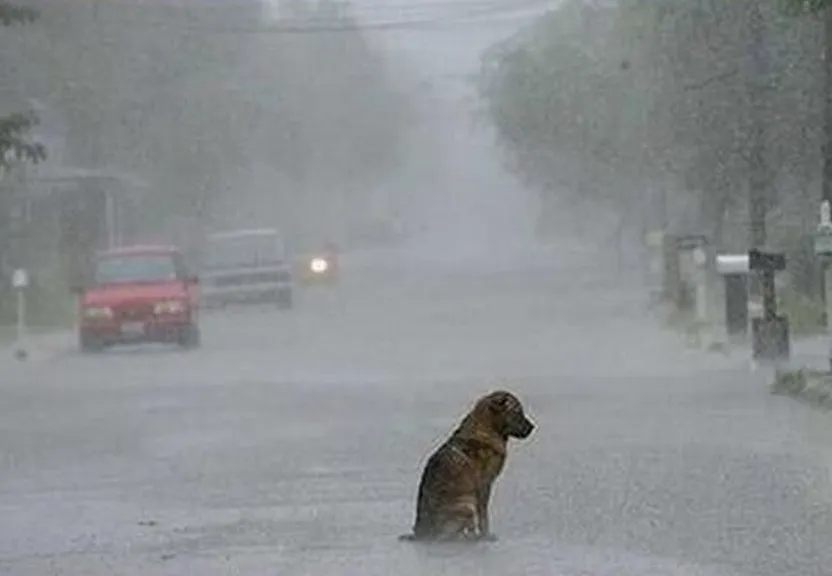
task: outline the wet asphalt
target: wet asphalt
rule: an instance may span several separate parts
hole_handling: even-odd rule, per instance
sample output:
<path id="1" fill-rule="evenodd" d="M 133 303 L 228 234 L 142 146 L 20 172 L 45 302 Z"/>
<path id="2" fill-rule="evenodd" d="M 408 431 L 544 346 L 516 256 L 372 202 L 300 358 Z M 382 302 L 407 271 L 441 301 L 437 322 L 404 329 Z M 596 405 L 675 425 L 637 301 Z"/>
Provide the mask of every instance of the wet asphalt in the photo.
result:
<path id="1" fill-rule="evenodd" d="M 412 575 L 829 575 L 832 558 L 832 418 L 766 392 L 764 375 L 750 372 L 742 362 L 685 350 L 678 338 L 660 330 L 644 305 L 644 292 L 593 267 L 535 260 L 512 269 L 392 264 L 371 255 L 346 267 L 339 285 L 299 290 L 295 309 L 283 312 L 267 305 L 218 311 L 203 316 L 203 348 L 191 352 L 152 346 L 117 349 L 85 357 L 68 348 L 47 359 L 4 370 L 0 382 L 0 573 L 18 576 L 41 575 Z M 479 395 L 499 386 L 516 391 L 539 427 L 530 439 L 510 445 L 509 461 L 493 493 L 492 523 L 499 542 L 469 546 L 428 547 L 399 542 L 395 537 L 410 530 L 421 463 Z"/>

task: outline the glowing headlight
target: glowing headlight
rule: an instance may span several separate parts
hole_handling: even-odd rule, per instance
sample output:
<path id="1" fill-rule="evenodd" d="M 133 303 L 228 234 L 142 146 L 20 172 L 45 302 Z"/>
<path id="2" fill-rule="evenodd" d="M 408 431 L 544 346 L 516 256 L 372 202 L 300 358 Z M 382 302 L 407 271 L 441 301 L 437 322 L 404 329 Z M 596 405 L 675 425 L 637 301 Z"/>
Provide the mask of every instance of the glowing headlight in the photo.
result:
<path id="1" fill-rule="evenodd" d="M 154 307 L 154 314 L 158 315 L 161 314 L 176 314 L 183 313 L 186 308 L 185 304 L 181 301 L 177 300 L 158 302 Z"/>
<path id="2" fill-rule="evenodd" d="M 112 318 L 113 312 L 111 308 L 107 307 L 86 307 L 83 311 L 84 317 L 91 319 L 107 319 Z"/>
<path id="3" fill-rule="evenodd" d="M 313 272 L 317 273 L 321 273 L 325 272 L 328 268 L 329 264 L 325 259 L 319 258 L 313 258 L 310 263 L 310 268 Z"/>

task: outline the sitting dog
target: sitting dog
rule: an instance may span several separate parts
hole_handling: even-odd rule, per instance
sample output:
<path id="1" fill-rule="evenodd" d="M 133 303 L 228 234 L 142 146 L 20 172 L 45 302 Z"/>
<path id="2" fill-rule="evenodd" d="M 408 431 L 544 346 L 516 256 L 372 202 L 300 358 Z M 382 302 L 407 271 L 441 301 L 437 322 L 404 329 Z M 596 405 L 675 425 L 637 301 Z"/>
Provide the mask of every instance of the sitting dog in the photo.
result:
<path id="1" fill-rule="evenodd" d="M 495 391 L 479 399 L 454 432 L 429 458 L 423 472 L 418 489 L 416 518 L 412 534 L 400 536 L 400 540 L 428 541 L 495 540 L 490 531 L 488 507 L 493 484 L 504 467 L 508 439 L 512 437 L 522 439 L 529 437 L 535 426 L 526 416 L 522 405 L 516 396 L 506 391 Z"/>

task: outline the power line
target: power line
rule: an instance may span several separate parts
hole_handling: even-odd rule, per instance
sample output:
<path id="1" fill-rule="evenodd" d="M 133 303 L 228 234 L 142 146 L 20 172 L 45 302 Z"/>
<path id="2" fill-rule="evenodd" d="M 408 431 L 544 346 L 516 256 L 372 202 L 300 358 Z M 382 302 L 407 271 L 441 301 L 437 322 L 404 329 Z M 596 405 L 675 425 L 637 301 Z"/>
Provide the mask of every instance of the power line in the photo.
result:
<path id="1" fill-rule="evenodd" d="M 380 32 L 391 31 L 432 31 L 470 26 L 479 27 L 489 24 L 495 24 L 508 18 L 529 17 L 534 15 L 518 13 L 510 14 L 486 14 L 451 20 L 410 20 L 363 23 L 337 23 L 313 25 L 280 25 L 251 28 L 218 28 L 203 31 L 220 34 L 305 34 L 374 31 Z"/>
<path id="2" fill-rule="evenodd" d="M 149 13 L 154 12 L 158 13 L 174 11 L 195 13 L 200 12 L 219 12 L 244 11 L 249 7 L 239 4 L 235 5 L 229 1 L 175 2 L 156 3 L 150 4 L 143 0 L 137 0 L 127 1 L 123 0 L 119 2 L 107 2 L 106 10 L 138 11 Z M 349 12 L 366 11 L 400 11 L 404 9 L 419 8 L 466 8 L 488 6 L 499 6 L 510 8 L 519 4 L 510 0 L 451 0 L 443 2 L 439 0 L 431 0 L 426 2 L 399 4 L 385 2 L 365 3 L 355 4 L 351 2 L 333 2 L 332 7 L 344 9 Z M 264 5 L 258 2 L 251 6 L 268 13 L 275 8 L 279 9 L 279 5 Z M 101 0 L 77 0 L 74 5 L 85 3 L 89 6 L 100 4 Z M 303 8 L 307 7 L 299 3 Z"/>
<path id="3" fill-rule="evenodd" d="M 345 16 L 394 14 L 400 20 L 402 16 L 433 17 L 455 16 L 452 11 L 462 9 L 456 16 L 471 14 L 470 10 L 515 10 L 524 4 L 505 0 L 453 0 L 446 2 L 432 0 L 428 2 L 398 5 L 387 3 L 379 3 L 354 5 L 350 3 L 334 3 L 332 7 Z M 167 15 L 174 13 L 184 16 L 215 16 L 221 14 L 236 12 L 245 12 L 247 8 L 223 3 L 208 3 L 148 4 L 127 2 L 107 3 L 106 10 L 120 12 L 124 14 L 130 13 L 132 17 L 143 15 L 153 16 L 163 14 Z M 333 16 L 326 15 L 325 11 L 312 8 L 303 17 L 303 21 L 318 20 L 332 20 Z M 280 13 L 280 4 L 272 8 L 257 9 L 264 14 Z M 86 0 L 88 7 L 99 7 L 101 0 Z M 543 5 L 552 3 L 539 0 L 535 4 Z M 288 13 L 294 12 L 291 6 Z M 317 13 L 325 15 L 315 17 Z M 307 9 L 303 5 L 300 10 Z"/>
<path id="4" fill-rule="evenodd" d="M 453 17 L 453 11 L 457 11 L 457 14 L 470 14 L 472 10 L 494 10 L 513 10 L 524 4 L 509 0 L 459 0 L 446 2 L 433 1 L 402 5 L 388 4 L 368 4 L 362 3 L 358 5 L 346 4 L 342 6 L 344 14 L 354 15 L 359 14 L 365 15 L 374 14 L 393 14 L 400 16 L 410 13 L 425 16 L 441 16 L 449 14 Z M 278 5 L 274 12 L 280 13 L 280 6 Z M 543 4 L 540 0 L 536 4 Z"/>
<path id="5" fill-rule="evenodd" d="M 373 31 L 388 31 L 427 30 L 461 26 L 478 26 L 497 22 L 489 18 L 498 17 L 527 17 L 540 15 L 540 13 L 531 13 L 530 10 L 540 10 L 551 7 L 551 0 L 526 0 L 522 2 L 469 0 L 441 4 L 431 2 L 430 6 L 480 8 L 453 14 L 433 15 L 429 14 L 415 17 L 360 22 L 352 15 L 345 17 L 331 17 L 291 18 L 271 24 L 219 26 L 201 25 L 165 19 L 164 21 L 132 17 L 128 18 L 122 17 L 108 18 L 108 22 L 165 27 L 172 27 L 189 31 L 216 34 L 304 34 Z M 124 8 L 140 8 L 136 6 L 110 4 Z M 154 9 L 166 9 L 169 5 L 161 6 L 155 5 Z M 188 9 L 183 4 L 180 9 Z M 212 5 L 203 8 L 211 8 L 216 7 Z"/>

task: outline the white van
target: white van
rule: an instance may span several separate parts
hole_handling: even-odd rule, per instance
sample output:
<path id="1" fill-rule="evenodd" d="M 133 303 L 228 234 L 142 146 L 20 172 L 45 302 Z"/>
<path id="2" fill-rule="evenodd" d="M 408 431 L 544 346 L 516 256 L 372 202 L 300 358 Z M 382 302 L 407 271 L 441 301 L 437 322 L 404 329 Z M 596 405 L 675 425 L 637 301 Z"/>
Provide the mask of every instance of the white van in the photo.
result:
<path id="1" fill-rule="evenodd" d="M 282 237 L 275 228 L 244 229 L 213 233 L 209 236 L 202 252 L 201 275 L 201 297 L 203 305 L 210 307 L 222 307 L 232 303 L 255 302 L 273 302 L 282 308 L 291 308 L 293 300 L 293 282 L 291 266 Z"/>

